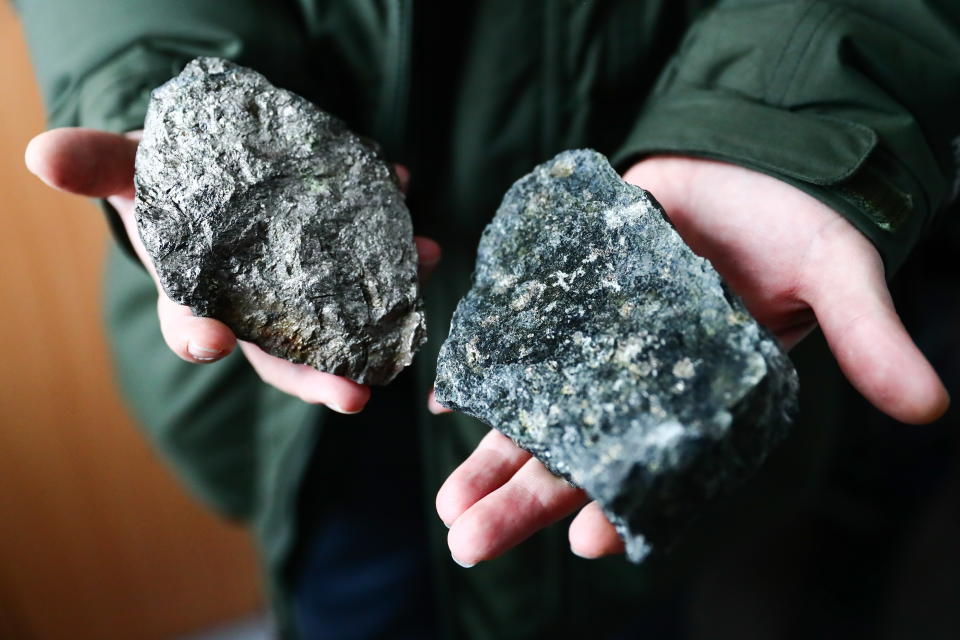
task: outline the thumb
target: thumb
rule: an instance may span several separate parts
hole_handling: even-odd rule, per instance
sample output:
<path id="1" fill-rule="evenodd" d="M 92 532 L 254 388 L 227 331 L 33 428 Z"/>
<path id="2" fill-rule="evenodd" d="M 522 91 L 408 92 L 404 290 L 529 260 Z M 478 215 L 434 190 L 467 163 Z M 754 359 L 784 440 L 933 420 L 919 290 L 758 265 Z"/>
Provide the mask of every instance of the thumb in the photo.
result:
<path id="1" fill-rule="evenodd" d="M 51 187 L 82 196 L 101 198 L 117 195 L 133 196 L 134 163 L 138 142 L 131 137 L 91 129 L 77 128 L 59 128 L 42 133 L 31 140 L 25 151 L 25 162 L 28 169 Z"/>
<path id="2" fill-rule="evenodd" d="M 896 312 L 884 279 L 883 267 L 879 257 L 871 248 L 868 260 L 832 260 L 820 275 L 815 294 L 809 300 L 829 345 L 846 377 L 860 393 L 879 409 L 899 421 L 916 424 L 928 423 L 940 417 L 949 405 L 949 396 L 937 374 L 908 334 Z"/>

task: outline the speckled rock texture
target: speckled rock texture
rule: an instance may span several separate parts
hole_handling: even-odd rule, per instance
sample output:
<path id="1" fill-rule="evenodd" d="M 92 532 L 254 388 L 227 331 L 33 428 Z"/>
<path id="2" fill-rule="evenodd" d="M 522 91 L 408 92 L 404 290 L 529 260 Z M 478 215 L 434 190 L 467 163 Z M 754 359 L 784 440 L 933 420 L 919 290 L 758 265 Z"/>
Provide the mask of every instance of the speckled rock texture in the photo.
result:
<path id="1" fill-rule="evenodd" d="M 417 277 L 417 258 L 410 217 L 394 175 L 377 148 L 350 132 L 344 124 L 301 97 L 273 86 L 259 73 L 218 58 L 197 58 L 182 73 L 153 92 L 136 161 L 136 218 L 139 232 L 168 296 L 199 314 L 223 320 L 241 339 L 252 341 L 271 354 L 364 383 L 386 384 L 409 364 L 426 337 Z"/>
<path id="2" fill-rule="evenodd" d="M 661 207 L 648 192 L 623 182 L 602 155 L 590 150 L 565 151 L 513 184 L 482 238 L 471 290 L 459 303 L 439 358 L 435 395 L 441 404 L 479 418 L 537 457 L 547 467 L 597 500 L 624 540 L 629 558 L 638 563 L 652 550 L 667 547 L 709 500 L 729 490 L 756 470 L 770 450 L 786 435 L 796 409 L 798 384 L 793 366 L 773 337 L 757 324 L 707 261 L 693 254 L 666 220 Z"/>

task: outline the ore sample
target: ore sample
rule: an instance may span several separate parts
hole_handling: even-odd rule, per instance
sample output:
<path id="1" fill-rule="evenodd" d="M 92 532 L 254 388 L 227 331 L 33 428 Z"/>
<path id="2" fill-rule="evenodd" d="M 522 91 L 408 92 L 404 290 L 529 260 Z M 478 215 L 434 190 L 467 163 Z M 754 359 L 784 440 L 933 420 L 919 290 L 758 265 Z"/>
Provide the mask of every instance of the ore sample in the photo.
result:
<path id="1" fill-rule="evenodd" d="M 667 221 L 662 209 L 649 192 L 623 182 L 601 154 L 586 149 L 562 153 L 513 184 L 481 239 L 471 290 L 459 303 L 437 365 L 436 398 L 444 406 L 467 413 L 496 428 L 559 475 L 596 499 L 625 542 L 629 559 L 638 563 L 653 549 L 665 549 L 713 497 L 725 493 L 756 470 L 769 451 L 785 436 L 797 406 L 797 378 L 791 363 L 772 336 L 757 324 L 707 260 L 694 255 Z"/>
<path id="2" fill-rule="evenodd" d="M 136 161 L 136 221 L 165 293 L 200 316 L 214 317 L 226 323 L 240 339 L 254 342 L 270 354 L 364 383 L 386 384 L 408 364 L 425 339 L 424 315 L 417 280 L 417 258 L 410 217 L 392 170 L 373 145 L 349 131 L 342 122 L 296 94 L 274 87 L 259 73 L 221 59 L 200 58 L 188 64 L 181 74 L 153 92 Z"/>

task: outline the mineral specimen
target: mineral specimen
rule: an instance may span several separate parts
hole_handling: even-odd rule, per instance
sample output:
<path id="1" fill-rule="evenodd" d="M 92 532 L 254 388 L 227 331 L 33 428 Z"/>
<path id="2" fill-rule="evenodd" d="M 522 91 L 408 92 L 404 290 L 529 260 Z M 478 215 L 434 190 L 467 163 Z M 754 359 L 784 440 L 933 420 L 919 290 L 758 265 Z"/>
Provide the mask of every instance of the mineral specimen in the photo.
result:
<path id="1" fill-rule="evenodd" d="M 629 559 L 639 563 L 652 549 L 667 546 L 712 497 L 726 491 L 754 471 L 787 430 L 796 408 L 797 380 L 793 367 L 774 339 L 758 325 L 708 262 L 692 253 L 665 219 L 663 210 L 649 193 L 622 181 L 603 156 L 592 150 L 566 151 L 513 184 L 482 238 L 471 290 L 459 303 L 439 358 L 435 395 L 440 403 L 476 417 L 504 433 L 555 472 L 596 499 L 625 542 Z"/>
<path id="2" fill-rule="evenodd" d="M 242 339 L 255 342 L 268 353 L 364 383 L 385 384 L 406 366 L 426 337 L 416 272 L 417 260 L 410 217 L 393 173 L 375 148 L 348 130 L 343 123 L 294 93 L 273 87 L 261 74 L 221 59 L 199 58 L 188 64 L 181 74 L 153 92 L 136 161 L 136 218 L 140 234 L 167 295 L 200 315 L 221 319 Z"/>

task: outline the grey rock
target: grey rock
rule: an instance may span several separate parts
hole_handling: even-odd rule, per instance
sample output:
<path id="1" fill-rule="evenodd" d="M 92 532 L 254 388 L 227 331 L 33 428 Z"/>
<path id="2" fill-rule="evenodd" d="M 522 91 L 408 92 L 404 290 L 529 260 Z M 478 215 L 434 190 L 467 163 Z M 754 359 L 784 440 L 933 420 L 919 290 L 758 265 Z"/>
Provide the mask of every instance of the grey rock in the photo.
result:
<path id="1" fill-rule="evenodd" d="M 458 305 L 438 362 L 436 397 L 441 404 L 474 416 L 501 431 L 553 471 L 597 500 L 625 542 L 629 558 L 638 563 L 653 549 L 666 548 L 712 498 L 725 493 L 756 470 L 768 452 L 785 436 L 797 406 L 797 378 L 791 363 L 775 341 L 731 294 L 709 262 L 693 254 L 666 220 L 662 208 L 648 192 L 623 182 L 602 155 L 590 150 L 566 151 L 513 184 L 482 237 L 471 289 Z"/>
<path id="2" fill-rule="evenodd" d="M 417 261 L 410 217 L 392 170 L 374 146 L 347 130 L 344 124 L 300 96 L 273 86 L 259 73 L 218 58 L 197 58 L 182 73 L 153 92 L 136 161 L 136 219 L 141 236 L 167 295 L 200 315 L 221 319 L 242 339 L 252 341 L 271 354 L 363 383 L 386 384 L 408 364 L 426 336 L 416 271 Z"/>

